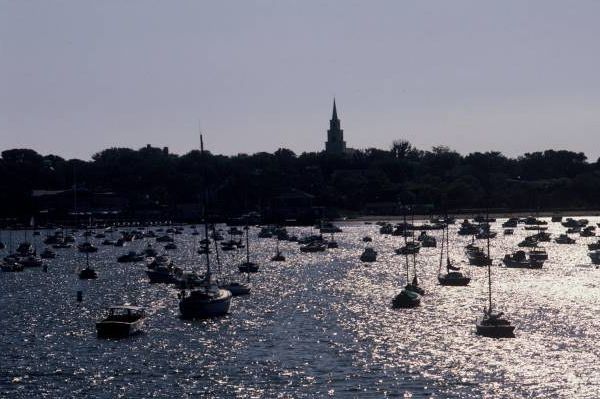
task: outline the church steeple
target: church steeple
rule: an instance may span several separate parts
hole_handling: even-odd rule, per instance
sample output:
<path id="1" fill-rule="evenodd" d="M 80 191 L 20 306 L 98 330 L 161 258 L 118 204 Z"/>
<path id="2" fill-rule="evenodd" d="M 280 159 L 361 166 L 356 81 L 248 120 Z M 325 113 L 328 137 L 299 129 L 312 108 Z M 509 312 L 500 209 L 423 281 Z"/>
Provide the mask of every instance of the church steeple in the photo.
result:
<path id="1" fill-rule="evenodd" d="M 330 127 L 327 133 L 326 152 L 333 154 L 344 154 L 346 151 L 346 144 L 343 138 L 343 131 L 341 128 L 340 120 L 338 118 L 335 98 L 334 97 L 333 106 L 332 117 L 330 121 Z"/>
<path id="2" fill-rule="evenodd" d="M 333 107 L 332 120 L 336 120 L 338 119 L 337 114 L 335 98 L 335 96 L 333 102 Z"/>

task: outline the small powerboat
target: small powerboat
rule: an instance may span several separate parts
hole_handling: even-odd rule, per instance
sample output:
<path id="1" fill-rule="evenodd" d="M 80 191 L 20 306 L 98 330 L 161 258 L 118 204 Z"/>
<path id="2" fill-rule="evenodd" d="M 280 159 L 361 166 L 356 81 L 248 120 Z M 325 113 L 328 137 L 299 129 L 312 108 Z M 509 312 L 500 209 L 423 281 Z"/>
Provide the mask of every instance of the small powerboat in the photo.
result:
<path id="1" fill-rule="evenodd" d="M 97 335 L 103 338 L 124 338 L 141 332 L 145 317 L 145 312 L 143 308 L 135 306 L 126 306 L 113 306 L 108 309 L 108 316 L 102 320 L 96 323 Z"/>

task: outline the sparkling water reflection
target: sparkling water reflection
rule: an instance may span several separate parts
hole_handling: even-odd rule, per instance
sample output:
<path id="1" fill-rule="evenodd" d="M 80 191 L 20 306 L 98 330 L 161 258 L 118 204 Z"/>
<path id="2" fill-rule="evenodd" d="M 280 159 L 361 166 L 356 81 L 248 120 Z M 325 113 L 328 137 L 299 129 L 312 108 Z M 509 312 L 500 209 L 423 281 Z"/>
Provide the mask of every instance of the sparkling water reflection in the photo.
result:
<path id="1" fill-rule="evenodd" d="M 288 260 L 282 263 L 268 262 L 275 250 L 274 239 L 257 239 L 253 230 L 254 255 L 261 265 L 261 272 L 252 277 L 252 295 L 234 299 L 230 315 L 216 320 L 186 321 L 179 319 L 177 291 L 165 285 L 148 285 L 143 264 L 117 264 L 116 257 L 128 250 L 141 250 L 146 242 L 134 242 L 126 248 L 103 247 L 90 257 L 101 278 L 83 283 L 84 301 L 80 305 L 74 300 L 78 284 L 73 271 L 85 258 L 74 250 L 57 250 L 59 258 L 48 261 L 48 274 L 39 269 L 0 274 L 0 395 L 8 397 L 152 397 L 199 396 L 230 397 L 432 397 L 600 397 L 600 379 L 597 372 L 600 297 L 598 271 L 590 267 L 586 244 L 596 238 L 577 238 L 576 245 L 545 244 L 550 257 L 542 270 L 507 269 L 499 266 L 501 257 L 512 250 L 527 233 L 520 226 L 513 236 L 502 236 L 498 221 L 492 227 L 501 234 L 492 241 L 494 301 L 518 327 L 515 340 L 491 340 L 474 335 L 474 321 L 486 304 L 486 268 L 469 267 L 473 279 L 469 287 L 442 287 L 437 284 L 439 248 L 423 248 L 417 259 L 419 278 L 427 293 L 418 309 L 392 310 L 389 302 L 403 284 L 404 258 L 393 253 L 401 244 L 402 238 L 378 235 L 378 226 L 352 223 L 341 225 L 345 232 L 335 235 L 341 248 L 313 254 L 300 253 L 296 243 L 281 242 L 280 248 Z M 107 305 L 125 302 L 146 306 L 149 312 L 144 334 L 126 341 L 97 340 L 93 325 Z M 193 253 L 197 245 L 187 228 L 186 234 L 175 236 L 179 249 L 171 254 L 177 265 L 204 268 L 203 260 Z M 369 234 L 379 255 L 376 263 L 362 264 L 358 259 L 365 245 L 360 238 Z M 463 248 L 470 238 L 456 236 L 456 225 L 451 231 L 453 260 L 466 262 Z M 245 253 L 223 253 L 223 274 L 233 276 Z M 549 231 L 555 235 L 565 230 L 558 224 L 550 224 Z M 291 228 L 293 234 L 309 233 L 309 229 Z M 24 232 L 14 232 L 14 242 L 22 238 Z M 430 232 L 439 239 L 441 232 Z"/>

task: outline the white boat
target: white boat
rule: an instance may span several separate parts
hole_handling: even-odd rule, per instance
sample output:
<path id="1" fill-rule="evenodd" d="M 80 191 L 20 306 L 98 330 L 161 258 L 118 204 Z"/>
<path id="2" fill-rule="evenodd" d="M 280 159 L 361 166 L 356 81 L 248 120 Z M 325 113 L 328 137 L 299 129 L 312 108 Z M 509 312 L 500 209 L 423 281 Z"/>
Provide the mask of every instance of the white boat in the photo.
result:
<path id="1" fill-rule="evenodd" d="M 143 308 L 135 306 L 114 306 L 109 308 L 107 317 L 96 324 L 97 333 L 99 337 L 106 337 L 119 338 L 126 337 L 141 332 L 145 317 L 145 312 Z"/>

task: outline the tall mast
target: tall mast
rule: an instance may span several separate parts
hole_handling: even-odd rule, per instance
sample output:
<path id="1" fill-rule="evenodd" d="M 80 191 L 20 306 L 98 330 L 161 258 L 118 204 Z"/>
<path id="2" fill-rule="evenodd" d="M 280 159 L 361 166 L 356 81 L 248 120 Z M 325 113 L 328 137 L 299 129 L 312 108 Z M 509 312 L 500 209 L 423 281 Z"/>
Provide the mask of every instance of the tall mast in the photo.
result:
<path id="1" fill-rule="evenodd" d="M 440 273 L 442 268 L 443 263 L 444 245 L 445 238 L 444 236 L 445 232 L 445 228 L 443 228 L 442 231 L 441 244 L 440 259 L 439 264 L 439 268 L 438 273 Z"/>
<path id="2" fill-rule="evenodd" d="M 249 227 L 247 223 L 246 226 L 246 247 L 247 263 L 250 263 L 249 252 Z"/>
<path id="3" fill-rule="evenodd" d="M 206 174 L 206 163 L 204 157 L 204 150 L 202 134 L 200 134 L 200 152 L 203 169 L 203 194 L 202 198 L 203 202 L 203 217 L 204 221 L 205 237 L 208 237 L 209 233 L 208 233 L 207 210 L 207 190 L 206 185 L 207 187 Z M 210 257 L 208 249 L 206 252 L 207 276 L 210 282 L 211 271 L 210 264 Z M 206 246 L 209 248 L 209 245 Z"/>
<path id="4" fill-rule="evenodd" d="M 492 309 L 492 296 L 491 289 L 492 285 L 491 278 L 491 268 L 490 245 L 490 238 L 491 228 L 489 214 L 489 208 L 487 209 L 486 222 L 488 227 L 487 236 L 487 251 L 488 261 L 487 259 L 488 267 L 488 285 L 489 307 L 489 313 L 491 313 Z"/>
<path id="5" fill-rule="evenodd" d="M 404 207 L 403 217 L 403 221 L 404 227 L 403 225 L 404 244 L 405 242 L 404 250 L 405 254 L 406 270 L 406 283 L 409 284 L 409 260 L 407 250 L 408 250 L 407 243 L 407 220 L 406 215 L 407 209 L 408 208 Z"/>
<path id="6" fill-rule="evenodd" d="M 449 226 L 450 225 L 446 224 L 446 246 L 447 264 L 450 264 L 449 253 Z"/>

